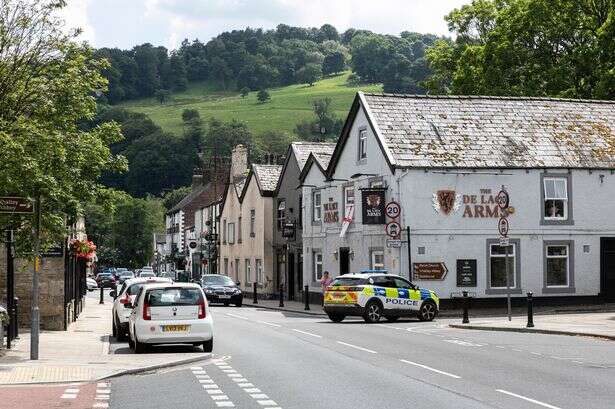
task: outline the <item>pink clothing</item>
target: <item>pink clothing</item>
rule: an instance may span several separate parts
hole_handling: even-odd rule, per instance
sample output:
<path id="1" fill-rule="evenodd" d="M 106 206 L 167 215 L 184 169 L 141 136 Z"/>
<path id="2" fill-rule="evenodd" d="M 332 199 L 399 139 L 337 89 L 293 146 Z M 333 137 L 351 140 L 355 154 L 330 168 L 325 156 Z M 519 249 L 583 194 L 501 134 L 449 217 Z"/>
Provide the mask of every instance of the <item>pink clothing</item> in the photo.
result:
<path id="1" fill-rule="evenodd" d="M 333 281 L 331 277 L 323 277 L 321 280 L 322 292 L 324 293 L 326 289 L 332 282 Z"/>

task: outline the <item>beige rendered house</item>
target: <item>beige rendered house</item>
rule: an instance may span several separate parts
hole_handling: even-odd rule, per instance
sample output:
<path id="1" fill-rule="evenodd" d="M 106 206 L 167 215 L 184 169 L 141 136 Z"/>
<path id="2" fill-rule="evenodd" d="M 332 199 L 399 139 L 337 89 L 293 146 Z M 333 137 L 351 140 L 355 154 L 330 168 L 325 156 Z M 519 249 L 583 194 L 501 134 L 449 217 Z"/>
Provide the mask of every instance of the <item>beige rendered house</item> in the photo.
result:
<path id="1" fill-rule="evenodd" d="M 220 239 L 220 273 L 226 275 L 239 282 L 244 290 L 252 289 L 253 283 L 257 283 L 258 293 L 263 296 L 277 294 L 278 280 L 274 275 L 273 236 L 274 223 L 273 218 L 273 195 L 282 169 L 282 165 L 270 165 L 254 164 L 250 166 L 247 176 L 243 176 L 235 165 L 247 162 L 236 156 L 248 152 L 242 146 L 240 151 L 234 150 L 229 183 L 223 201 L 220 219 L 221 232 Z"/>

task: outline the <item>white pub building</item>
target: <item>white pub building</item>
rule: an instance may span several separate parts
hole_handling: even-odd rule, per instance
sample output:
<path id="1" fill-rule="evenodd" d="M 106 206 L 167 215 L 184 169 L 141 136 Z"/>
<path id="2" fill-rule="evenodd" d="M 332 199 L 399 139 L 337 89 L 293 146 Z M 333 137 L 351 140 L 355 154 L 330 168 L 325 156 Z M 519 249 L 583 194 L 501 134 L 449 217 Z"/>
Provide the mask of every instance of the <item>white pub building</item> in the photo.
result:
<path id="1" fill-rule="evenodd" d="M 509 252 L 509 283 L 513 296 L 523 296 L 530 290 L 538 297 L 615 298 L 615 102 L 534 98 L 406 96 L 358 93 L 353 103 L 342 133 L 326 169 L 311 157 L 302 172 L 304 281 L 315 294 L 321 292 L 318 281 L 326 269 L 335 277 L 341 273 L 369 270 L 384 270 L 407 277 L 420 286 L 433 289 L 445 300 L 465 290 L 479 298 L 502 297 L 506 292 L 506 252 Z M 503 215 L 509 223 L 508 246 L 501 245 L 498 223 Z M 510 196 L 509 211 L 501 211 L 495 198 L 503 186 Z"/>

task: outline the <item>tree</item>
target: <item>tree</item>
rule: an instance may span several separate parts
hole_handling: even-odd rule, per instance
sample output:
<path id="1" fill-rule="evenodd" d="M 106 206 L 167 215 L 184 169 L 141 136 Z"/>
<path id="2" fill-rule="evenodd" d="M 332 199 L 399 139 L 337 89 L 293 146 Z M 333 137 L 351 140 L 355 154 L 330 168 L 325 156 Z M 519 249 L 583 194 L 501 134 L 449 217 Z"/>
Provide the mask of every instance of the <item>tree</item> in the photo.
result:
<path id="1" fill-rule="evenodd" d="M 170 80 L 168 86 L 170 89 L 176 92 L 181 91 L 185 91 L 187 88 L 188 79 L 187 81 L 187 72 L 185 64 L 182 58 L 178 54 L 174 53 L 171 57 L 169 61 L 170 67 Z"/>
<path id="2" fill-rule="evenodd" d="M 341 51 L 337 51 L 325 56 L 322 67 L 322 73 L 325 75 L 335 74 L 344 71 L 346 67 L 345 60 L 345 55 Z"/>
<path id="3" fill-rule="evenodd" d="M 165 104 L 170 98 L 171 94 L 169 90 L 163 89 L 158 89 L 155 94 L 156 100 L 158 100 L 160 104 Z"/>
<path id="4" fill-rule="evenodd" d="M 312 104 L 313 111 L 316 118 L 311 121 L 305 120 L 297 124 L 295 128 L 295 133 L 303 139 L 306 140 L 321 142 L 330 139 L 334 139 L 338 137 L 344 122 L 336 116 L 331 107 L 332 100 L 329 98 L 314 100 Z"/>
<path id="5" fill-rule="evenodd" d="M 164 194 L 163 199 L 163 204 L 166 210 L 169 211 L 177 204 L 186 196 L 191 192 L 191 186 L 183 186 L 175 189 L 171 190 Z"/>
<path id="6" fill-rule="evenodd" d="M 434 72 L 426 83 L 432 92 L 441 93 L 445 92 L 471 94 L 542 96 L 607 99 L 615 97 L 615 48 L 615 6 L 611 0 L 598 1 L 582 0 L 516 0 L 503 2 L 492 0 L 477 0 L 449 13 L 446 17 L 450 31 L 457 35 L 454 41 L 440 41 L 427 50 L 427 58 Z"/>
<path id="7" fill-rule="evenodd" d="M 251 90 L 247 87 L 243 87 L 240 91 L 242 98 L 244 98 L 249 95 L 250 91 Z"/>
<path id="8" fill-rule="evenodd" d="M 257 94 L 257 98 L 260 103 L 264 103 L 271 99 L 269 92 L 267 90 L 263 89 L 260 89 Z"/>
<path id="9" fill-rule="evenodd" d="M 234 120 L 227 122 L 223 122 L 217 119 L 213 118 L 209 121 L 208 129 L 204 139 L 204 154 L 211 156 L 216 154 L 220 156 L 230 156 L 233 148 L 238 144 L 242 144 L 250 148 L 253 144 L 253 137 L 247 125 L 244 123 Z"/>
<path id="10" fill-rule="evenodd" d="M 292 137 L 284 132 L 272 130 L 273 131 L 267 131 L 260 135 L 257 140 L 256 147 L 257 151 L 255 155 L 263 157 L 265 154 L 284 155 L 289 145 L 292 141 Z"/>
<path id="11" fill-rule="evenodd" d="M 373 83 L 382 81 L 384 69 L 394 52 L 394 48 L 391 39 L 385 36 L 371 33 L 361 33 L 353 36 L 350 47 L 352 55 L 351 66 L 353 71 L 364 81 Z"/>
<path id="12" fill-rule="evenodd" d="M 42 235 L 49 243 L 66 237 L 65 223 L 82 213 L 84 204 L 96 198 L 102 188 L 98 180 L 103 171 L 122 171 L 127 167 L 124 158 L 112 154 L 109 145 L 122 139 L 118 124 L 108 123 L 84 130 L 78 126 L 81 121 L 92 118 L 96 111 L 95 91 L 106 91 L 107 82 L 100 72 L 108 67 L 107 62 L 93 58 L 93 51 L 85 44 L 75 42 L 76 32 L 69 33 L 56 16 L 64 2 L 43 0 L 20 1 L 6 0 L 0 3 L 0 157 L 0 195 L 14 195 L 34 197 L 40 194 L 42 198 Z M 31 236 L 31 218 L 11 218 L 18 225 L 17 236 L 21 250 Z M 5 229 L 10 218 L 2 215 L 0 219 L 0 230 Z"/>
<path id="13" fill-rule="evenodd" d="M 297 79 L 303 83 L 307 83 L 311 86 L 322 77 L 322 69 L 320 65 L 313 63 L 309 63 L 304 67 L 300 69 L 297 73 Z"/>

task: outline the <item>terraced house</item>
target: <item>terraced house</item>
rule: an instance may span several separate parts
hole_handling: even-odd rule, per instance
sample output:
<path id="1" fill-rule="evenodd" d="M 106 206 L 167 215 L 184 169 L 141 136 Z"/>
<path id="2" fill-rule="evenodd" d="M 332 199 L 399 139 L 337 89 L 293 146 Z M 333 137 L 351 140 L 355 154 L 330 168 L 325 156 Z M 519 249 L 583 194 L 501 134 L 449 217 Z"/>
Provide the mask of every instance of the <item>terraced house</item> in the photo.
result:
<path id="1" fill-rule="evenodd" d="M 304 282 L 315 293 L 321 292 L 318 283 L 325 269 L 334 275 L 370 269 L 383 270 L 408 277 L 419 285 L 436 290 L 444 300 L 467 290 L 480 299 L 504 297 L 508 285 L 513 296 L 520 297 L 530 290 L 538 297 L 563 302 L 566 297 L 615 298 L 615 102 L 538 98 L 406 96 L 358 93 L 327 168 L 310 159 L 302 172 Z M 504 188 L 510 197 L 510 207 L 503 211 L 497 194 Z M 501 240 L 500 223 L 507 223 L 507 238 Z"/>
<path id="2" fill-rule="evenodd" d="M 231 277 L 240 284 L 245 290 L 252 289 L 253 283 L 257 283 L 259 296 L 267 297 L 276 294 L 279 283 L 276 278 L 274 264 L 273 235 L 274 228 L 273 209 L 273 198 L 282 167 L 281 165 L 263 164 L 253 164 L 247 167 L 247 149 L 240 145 L 233 152 L 231 163 L 231 175 L 224 195 L 220 213 L 220 223 L 221 233 L 220 237 L 219 272 Z"/>

